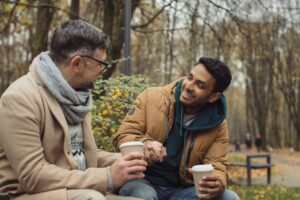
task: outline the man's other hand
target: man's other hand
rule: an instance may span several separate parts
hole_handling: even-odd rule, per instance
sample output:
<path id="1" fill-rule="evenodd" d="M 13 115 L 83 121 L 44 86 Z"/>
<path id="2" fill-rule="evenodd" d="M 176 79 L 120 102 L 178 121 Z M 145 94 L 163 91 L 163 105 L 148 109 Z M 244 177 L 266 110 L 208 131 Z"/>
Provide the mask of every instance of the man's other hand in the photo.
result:
<path id="1" fill-rule="evenodd" d="M 224 190 L 224 187 L 219 178 L 219 177 L 211 175 L 209 176 L 205 176 L 199 183 L 200 187 L 199 188 L 200 193 L 203 194 L 208 194 L 207 196 L 203 197 L 201 197 L 201 199 L 206 200 L 210 199 L 214 199 L 219 196 L 221 195 Z"/>
<path id="2" fill-rule="evenodd" d="M 157 141 L 147 141 L 144 143 L 145 147 L 145 160 L 147 161 L 148 165 L 151 165 L 158 161 L 162 162 L 164 158 L 166 155 L 166 149 L 167 148 L 163 147 L 162 143 L 161 143 Z"/>
<path id="3" fill-rule="evenodd" d="M 200 196 L 201 198 L 201 200 L 210 200 L 220 196 L 224 190 L 225 189 L 219 177 L 211 175 L 210 176 L 206 176 L 198 183 L 199 185 L 199 190 L 200 194 L 202 194 L 205 196 Z M 188 171 L 191 175 L 192 173 L 192 169 L 190 168 L 189 167 Z"/>

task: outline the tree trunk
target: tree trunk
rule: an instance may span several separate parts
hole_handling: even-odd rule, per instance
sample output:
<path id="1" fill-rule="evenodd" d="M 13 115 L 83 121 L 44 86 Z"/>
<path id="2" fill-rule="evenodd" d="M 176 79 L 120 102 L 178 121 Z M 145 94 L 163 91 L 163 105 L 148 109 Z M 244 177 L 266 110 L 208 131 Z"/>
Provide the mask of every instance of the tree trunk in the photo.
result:
<path id="1" fill-rule="evenodd" d="M 190 53 L 188 55 L 188 65 L 189 69 L 191 69 L 195 63 L 199 47 L 199 41 L 201 40 L 197 39 L 200 37 L 196 37 L 200 34 L 199 33 L 198 18 L 197 18 L 199 10 L 200 2 L 201 1 L 197 0 L 194 8 L 190 17 L 191 25 L 190 29 L 189 30 L 189 51 Z"/>
<path id="2" fill-rule="evenodd" d="M 70 11 L 70 15 L 69 13 L 70 19 L 74 20 L 79 19 L 79 13 L 80 1 L 78 0 L 72 0 L 71 2 Z"/>
<path id="3" fill-rule="evenodd" d="M 35 33 L 32 40 L 33 44 L 32 49 L 32 59 L 41 52 L 47 50 L 48 44 L 48 35 L 50 28 L 51 22 L 55 11 L 52 7 L 54 3 L 53 4 L 53 0 L 39 0 L 39 3 L 40 7 L 38 8 L 37 15 L 37 20 L 36 24 Z"/>
<path id="4" fill-rule="evenodd" d="M 110 37 L 111 41 L 111 45 L 109 50 L 108 53 L 111 59 L 116 60 L 121 58 L 123 48 L 124 38 L 124 5 L 123 0 L 104 0 L 104 22 L 103 31 Z M 111 67 L 103 74 L 103 79 L 108 79 L 112 74 L 116 68 L 117 64 L 113 63 Z M 140 2 L 140 0 L 134 0 L 136 1 L 132 1 L 132 12 L 131 16 L 133 16 L 133 13 Z"/>
<path id="5" fill-rule="evenodd" d="M 174 38 L 175 30 L 177 19 L 177 2 L 176 0 L 175 6 L 175 10 L 172 19 L 173 19 L 170 29 L 171 27 L 171 31 L 167 33 L 169 36 L 168 40 L 169 48 L 169 52 L 168 52 L 170 60 L 169 59 L 168 66 L 168 70 L 166 76 L 167 74 L 167 81 L 168 83 L 171 82 L 173 66 L 174 66 L 174 58 L 175 60 L 174 53 L 174 48 L 173 50 L 174 44 Z"/>

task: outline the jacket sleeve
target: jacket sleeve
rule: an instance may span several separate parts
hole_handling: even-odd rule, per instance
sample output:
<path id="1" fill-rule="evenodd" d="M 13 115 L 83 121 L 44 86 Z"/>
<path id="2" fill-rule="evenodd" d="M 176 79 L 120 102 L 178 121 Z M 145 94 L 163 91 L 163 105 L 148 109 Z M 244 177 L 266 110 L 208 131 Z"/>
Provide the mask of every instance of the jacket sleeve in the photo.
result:
<path id="1" fill-rule="evenodd" d="M 125 142 L 130 141 L 141 141 L 143 142 L 147 140 L 152 140 L 150 136 L 146 134 L 145 135 L 146 129 L 146 106 L 147 94 L 147 90 L 146 90 L 140 94 L 137 98 L 134 103 L 134 105 L 128 112 L 122 123 L 119 128 L 114 138 L 114 139 L 113 143 L 117 151 L 119 151 L 119 145 Z"/>
<path id="2" fill-rule="evenodd" d="M 19 187 L 18 192 L 23 191 L 29 194 L 31 194 L 65 188 L 68 189 L 93 189 L 105 194 L 107 189 L 107 168 L 89 168 L 85 171 L 66 169 L 69 167 L 64 168 L 50 163 L 46 160 L 44 153 L 44 149 L 41 141 L 42 137 L 40 133 L 42 132 L 41 122 L 41 118 L 43 106 L 39 105 L 38 95 L 32 98 L 33 92 L 23 91 L 17 91 L 4 94 L 0 101 L 0 144 L 12 169 L 13 172 L 19 183 Z"/>
<path id="3" fill-rule="evenodd" d="M 212 145 L 208 150 L 204 158 L 204 163 L 210 163 L 213 165 L 214 169 L 213 175 L 218 176 L 221 180 L 222 183 L 224 187 L 226 187 L 228 178 L 228 172 L 227 174 L 228 166 L 228 162 L 227 153 L 228 149 L 229 137 L 228 127 L 226 121 L 223 122 L 223 123 L 219 125 L 218 129 L 218 133 L 215 141 Z"/>

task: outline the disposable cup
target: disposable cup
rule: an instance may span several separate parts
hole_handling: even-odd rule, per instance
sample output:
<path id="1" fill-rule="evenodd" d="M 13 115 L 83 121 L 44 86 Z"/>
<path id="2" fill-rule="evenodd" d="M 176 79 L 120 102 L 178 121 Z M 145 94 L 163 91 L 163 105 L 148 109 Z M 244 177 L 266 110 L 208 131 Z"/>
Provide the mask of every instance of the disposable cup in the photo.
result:
<path id="1" fill-rule="evenodd" d="M 197 194 L 200 198 L 203 197 L 207 196 L 209 194 L 200 194 L 199 187 L 199 181 L 205 176 L 212 175 L 213 169 L 214 169 L 212 165 L 210 164 L 205 164 L 203 165 L 196 165 L 192 167 L 193 176 L 195 188 Z"/>
<path id="2" fill-rule="evenodd" d="M 136 141 L 132 141 L 130 142 L 126 142 L 120 145 L 119 147 L 121 151 L 121 154 L 124 155 L 125 155 L 131 152 L 136 152 L 144 154 L 144 144 L 145 143 Z"/>

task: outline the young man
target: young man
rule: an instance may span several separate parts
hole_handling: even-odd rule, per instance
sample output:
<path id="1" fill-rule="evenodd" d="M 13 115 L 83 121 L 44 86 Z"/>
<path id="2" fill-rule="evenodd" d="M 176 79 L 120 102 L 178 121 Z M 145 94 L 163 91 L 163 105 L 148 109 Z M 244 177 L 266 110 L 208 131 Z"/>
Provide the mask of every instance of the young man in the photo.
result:
<path id="1" fill-rule="evenodd" d="M 140 179 L 144 177 L 140 172 L 145 171 L 147 163 L 142 160 L 143 154 L 132 154 L 122 157 L 117 154 L 97 150 L 92 133 L 89 113 L 92 108 L 91 90 L 97 77 L 107 68 L 106 51 L 109 45 L 109 39 L 101 30 L 86 22 L 78 20 L 69 20 L 55 30 L 51 43 L 49 52 L 43 52 L 34 59 L 27 74 L 16 81 L 4 92 L 0 100 L 0 191 L 8 193 L 13 199 L 22 200 L 28 199 L 35 200 L 53 199 L 58 200 L 74 200 L 78 199 L 85 200 L 91 199 L 96 200 L 104 200 L 106 191 L 120 188 L 127 180 Z"/>
<path id="2" fill-rule="evenodd" d="M 141 197 L 147 200 L 168 199 L 199 199 L 194 188 L 192 176 L 189 169 L 194 165 L 211 163 L 214 168 L 213 175 L 206 177 L 203 181 L 199 182 L 200 186 L 200 192 L 208 195 L 204 199 L 238 199 L 238 196 L 232 191 L 225 189 L 227 182 L 227 147 L 229 140 L 229 136 L 227 124 L 225 119 L 226 113 L 226 102 L 223 94 L 224 90 L 228 87 L 231 81 L 231 75 L 230 71 L 226 65 L 217 59 L 202 57 L 185 78 L 174 82 L 164 87 L 159 87 L 149 88 L 139 95 L 135 102 L 135 106 L 130 110 L 122 123 L 114 140 L 114 144 L 117 149 L 124 142 L 136 140 L 144 142 L 147 154 L 146 159 L 150 165 L 145 172 L 146 177 L 142 180 L 136 180 L 126 183 L 119 191 L 119 195 Z M 167 156 L 162 162 L 156 162 L 162 159 L 162 153 L 166 147 Z"/>

